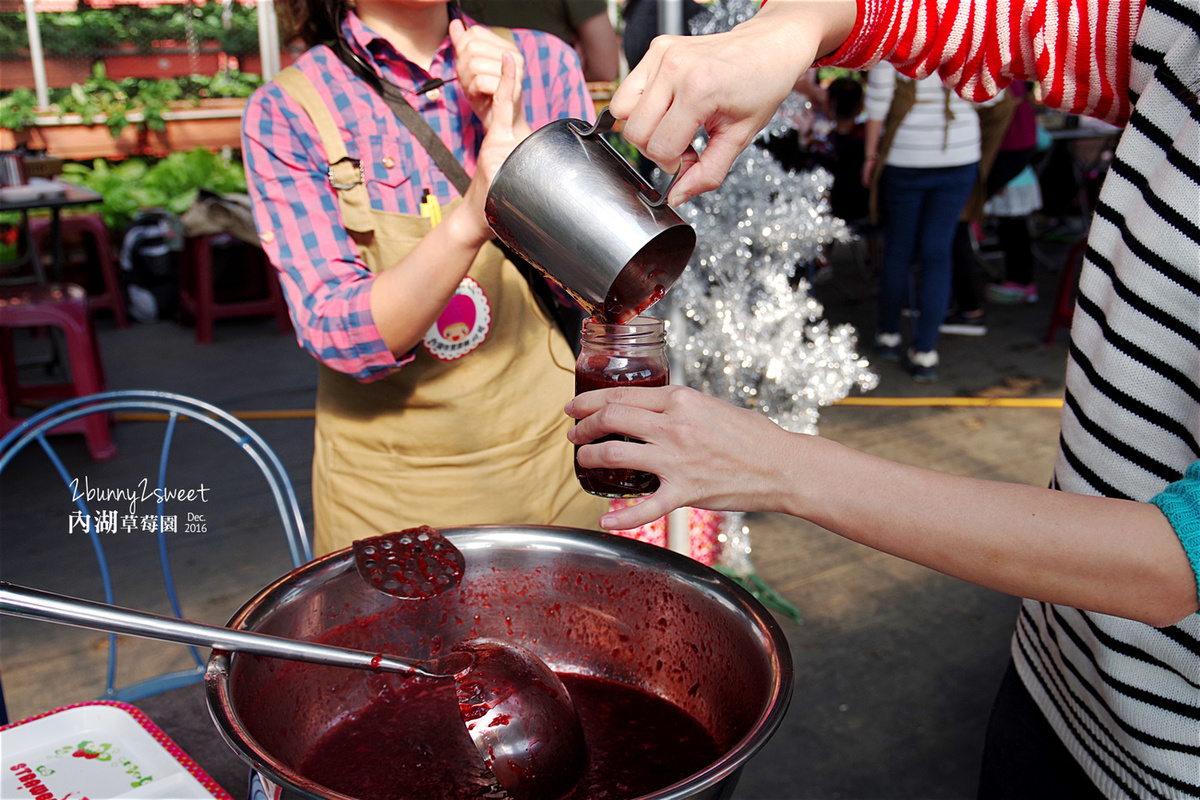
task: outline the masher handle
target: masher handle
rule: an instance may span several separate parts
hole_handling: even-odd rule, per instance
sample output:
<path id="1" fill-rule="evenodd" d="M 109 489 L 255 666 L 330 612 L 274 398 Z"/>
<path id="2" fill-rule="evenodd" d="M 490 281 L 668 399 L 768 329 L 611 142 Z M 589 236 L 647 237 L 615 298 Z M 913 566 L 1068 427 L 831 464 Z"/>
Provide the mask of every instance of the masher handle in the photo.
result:
<path id="1" fill-rule="evenodd" d="M 416 661 L 335 646 L 318 644 L 190 621 L 47 592 L 0 581 L 0 613 L 25 618 L 151 639 L 333 666 L 434 677 L 442 677 L 452 673 L 436 671 L 437 662 Z"/>

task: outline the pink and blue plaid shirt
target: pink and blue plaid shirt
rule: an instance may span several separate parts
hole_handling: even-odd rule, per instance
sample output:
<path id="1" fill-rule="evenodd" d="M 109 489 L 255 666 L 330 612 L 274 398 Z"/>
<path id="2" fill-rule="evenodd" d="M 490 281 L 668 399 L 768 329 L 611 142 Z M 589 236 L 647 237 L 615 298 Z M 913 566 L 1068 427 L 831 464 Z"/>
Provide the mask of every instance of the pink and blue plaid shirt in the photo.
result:
<path id="1" fill-rule="evenodd" d="M 369 297 L 373 278 L 342 223 L 336 195 L 327 178 L 328 161 L 309 116 L 277 86 L 269 83 L 250 97 L 243 120 L 243 154 L 256 223 L 265 252 L 277 268 L 301 346 L 331 368 L 367 381 L 381 378 L 413 358 L 411 353 L 397 360 L 383 342 L 370 312 Z M 426 189 L 444 206 L 459 195 L 432 159 L 376 93 L 348 69 L 328 47 L 316 45 L 295 64 L 322 94 L 342 132 L 350 157 L 361 161 L 372 206 L 382 211 L 416 215 Z M 386 79 L 397 85 L 472 175 L 484 130 L 456 81 L 454 50 L 447 37 L 428 72 L 406 59 L 351 12 L 341 28 L 349 45 Z M 526 61 L 522 100 L 532 129 L 561 118 L 594 119 L 594 111 L 575 52 L 561 40 L 539 31 L 513 30 L 514 38 Z M 441 88 L 420 95 L 417 91 L 434 78 L 447 81 Z"/>

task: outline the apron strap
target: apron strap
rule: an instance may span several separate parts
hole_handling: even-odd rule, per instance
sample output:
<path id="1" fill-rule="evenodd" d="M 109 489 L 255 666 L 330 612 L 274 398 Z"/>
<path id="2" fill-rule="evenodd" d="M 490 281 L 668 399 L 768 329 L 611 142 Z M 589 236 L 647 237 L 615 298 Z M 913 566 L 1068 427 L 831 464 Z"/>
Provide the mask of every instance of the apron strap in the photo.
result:
<path id="1" fill-rule="evenodd" d="M 397 86 L 384 79 L 367 64 L 349 46 L 343 37 L 338 37 L 327 44 L 346 66 L 374 90 L 415 137 L 460 194 L 465 195 L 471 179 L 462 165 L 427 122 L 410 104 Z"/>
<path id="2" fill-rule="evenodd" d="M 409 103 L 399 88 L 385 79 L 350 48 L 345 39 L 340 36 L 326 44 L 350 70 L 370 86 L 417 139 L 461 196 L 466 194 L 471 179 L 462 165 L 420 113 Z M 510 28 L 492 27 L 494 33 L 515 43 L 515 37 Z"/>
<path id="3" fill-rule="evenodd" d="M 313 84 L 294 64 L 281 71 L 274 79 L 275 83 L 307 112 L 317 130 L 329 164 L 327 174 L 331 186 L 340 194 L 343 219 L 348 229 L 361 232 L 373 231 L 375 226 L 360 160 L 350 157 L 343 137 L 326 104 Z"/>
<path id="4" fill-rule="evenodd" d="M 460 194 L 465 196 L 471 179 L 462 165 L 420 113 L 406 100 L 401 89 L 385 79 L 350 48 L 343 37 L 325 43 L 343 62 L 353 72 L 375 91 L 424 148 L 438 167 Z M 562 306 L 555 301 L 552 291 L 541 273 L 500 239 L 496 237 L 493 242 L 524 278 L 542 309 L 555 323 L 574 350 L 577 346 L 582 315 L 577 309 Z M 515 43 L 514 35 L 509 28 L 491 28 L 495 33 Z"/>

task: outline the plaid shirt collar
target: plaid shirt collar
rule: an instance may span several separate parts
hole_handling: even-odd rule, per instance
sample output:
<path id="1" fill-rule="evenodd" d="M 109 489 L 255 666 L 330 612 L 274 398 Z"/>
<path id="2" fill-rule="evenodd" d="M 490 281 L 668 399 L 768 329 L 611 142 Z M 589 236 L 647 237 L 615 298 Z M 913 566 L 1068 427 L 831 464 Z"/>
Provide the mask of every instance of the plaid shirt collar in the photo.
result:
<path id="1" fill-rule="evenodd" d="M 397 51 L 391 42 L 368 27 L 352 10 L 346 16 L 341 25 L 342 35 L 356 53 L 362 57 L 382 78 L 394 84 L 406 93 L 415 95 L 422 86 L 432 79 L 439 78 L 448 82 L 456 78 L 456 67 L 452 43 L 448 36 L 439 48 L 428 72 Z M 452 19 L 460 19 L 469 26 L 475 23 L 451 5 L 449 11 Z"/>

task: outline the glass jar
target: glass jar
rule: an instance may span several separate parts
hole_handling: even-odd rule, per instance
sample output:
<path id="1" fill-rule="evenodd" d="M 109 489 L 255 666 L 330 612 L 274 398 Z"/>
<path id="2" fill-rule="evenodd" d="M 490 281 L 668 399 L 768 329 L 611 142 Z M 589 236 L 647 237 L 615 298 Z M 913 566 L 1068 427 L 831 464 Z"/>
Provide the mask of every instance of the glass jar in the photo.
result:
<path id="1" fill-rule="evenodd" d="M 581 334 L 581 349 L 575 369 L 576 394 L 596 389 L 623 386 L 666 386 L 669 381 L 664 322 L 653 317 L 639 316 L 623 323 L 604 323 L 591 318 L 584 322 Z M 575 471 L 582 488 L 590 494 L 612 498 L 636 497 L 653 493 L 660 486 L 658 477 L 652 473 L 629 469 L 581 468 L 576 458 Z M 596 441 L 635 440 L 611 434 Z"/>

